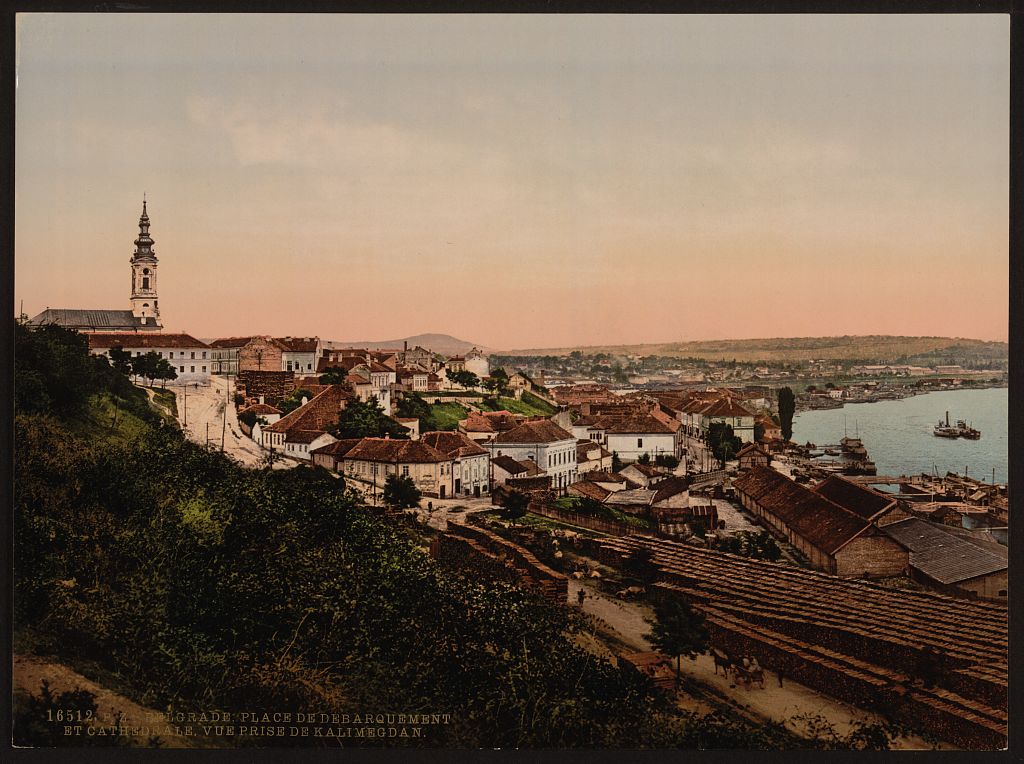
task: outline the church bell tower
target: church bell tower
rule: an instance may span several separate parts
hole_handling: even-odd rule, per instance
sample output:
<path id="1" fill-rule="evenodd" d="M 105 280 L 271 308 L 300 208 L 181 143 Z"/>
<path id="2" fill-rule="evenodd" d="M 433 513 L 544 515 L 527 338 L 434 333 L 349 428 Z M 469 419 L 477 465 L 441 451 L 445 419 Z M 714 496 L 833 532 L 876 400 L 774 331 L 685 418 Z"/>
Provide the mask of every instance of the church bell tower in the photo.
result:
<path id="1" fill-rule="evenodd" d="M 131 308 L 134 317 L 140 321 L 143 326 L 161 327 L 157 293 L 157 271 L 158 261 L 153 247 L 154 243 L 149 233 L 150 222 L 147 211 L 146 201 L 144 195 L 143 208 L 139 223 L 139 235 L 135 242 L 135 250 L 130 260 L 132 272 Z"/>

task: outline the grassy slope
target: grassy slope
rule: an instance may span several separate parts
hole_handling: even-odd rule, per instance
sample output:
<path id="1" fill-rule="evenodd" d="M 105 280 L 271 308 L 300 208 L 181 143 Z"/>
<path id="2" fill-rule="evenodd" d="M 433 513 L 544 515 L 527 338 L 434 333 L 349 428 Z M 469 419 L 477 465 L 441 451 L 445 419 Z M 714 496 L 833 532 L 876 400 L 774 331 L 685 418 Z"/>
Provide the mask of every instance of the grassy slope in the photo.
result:
<path id="1" fill-rule="evenodd" d="M 451 402 L 431 404 L 431 411 L 439 429 L 444 430 L 453 430 L 457 429 L 458 421 L 464 419 L 468 416 L 469 411 L 457 403 Z"/>
<path id="2" fill-rule="evenodd" d="M 489 404 L 486 399 L 479 404 L 481 410 L 506 410 L 516 414 L 521 414 L 527 416 L 549 416 L 555 413 L 556 409 L 551 405 L 531 394 L 524 392 L 522 401 L 507 397 L 499 397 L 495 405 Z"/>
<path id="3" fill-rule="evenodd" d="M 588 346 L 584 347 L 503 351 L 509 355 L 564 355 L 578 349 L 586 354 L 607 353 L 617 355 L 656 355 L 670 357 L 692 357 L 710 360 L 766 361 L 785 360 L 793 361 L 819 359 L 841 360 L 848 359 L 873 359 L 883 362 L 891 362 L 903 357 L 927 354 L 956 346 L 963 348 L 974 348 L 996 357 L 1004 357 L 1008 351 L 1008 344 L 970 339 L 933 337 L 879 336 L 859 336 L 751 339 L 626 345 Z"/>

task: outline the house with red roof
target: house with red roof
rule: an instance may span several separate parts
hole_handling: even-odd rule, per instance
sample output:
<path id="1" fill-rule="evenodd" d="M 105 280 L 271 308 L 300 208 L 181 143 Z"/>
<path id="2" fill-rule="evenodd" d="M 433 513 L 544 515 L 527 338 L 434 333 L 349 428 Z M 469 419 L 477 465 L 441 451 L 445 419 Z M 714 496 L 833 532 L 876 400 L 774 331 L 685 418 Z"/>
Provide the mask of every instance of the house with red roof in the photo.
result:
<path id="1" fill-rule="evenodd" d="M 509 456 L 520 462 L 530 459 L 549 476 L 551 488 L 560 492 L 576 480 L 578 469 L 576 457 L 576 438 L 554 422 L 542 418 L 524 421 L 512 428 L 497 433 L 490 439 L 480 444 L 490 451 L 492 459 L 502 456 Z"/>
<path id="2" fill-rule="evenodd" d="M 205 343 L 187 334 L 154 332 L 139 333 L 133 332 L 114 332 L 106 333 L 95 332 L 86 334 L 91 354 L 109 357 L 111 348 L 118 347 L 134 357 L 143 356 L 151 351 L 168 360 L 179 375 L 171 384 L 208 384 L 212 368 L 211 347 Z"/>
<path id="3" fill-rule="evenodd" d="M 488 451 L 463 433 L 455 431 L 433 431 L 422 434 L 421 440 L 451 458 L 453 463 L 453 495 L 480 497 L 490 492 L 490 456 Z"/>

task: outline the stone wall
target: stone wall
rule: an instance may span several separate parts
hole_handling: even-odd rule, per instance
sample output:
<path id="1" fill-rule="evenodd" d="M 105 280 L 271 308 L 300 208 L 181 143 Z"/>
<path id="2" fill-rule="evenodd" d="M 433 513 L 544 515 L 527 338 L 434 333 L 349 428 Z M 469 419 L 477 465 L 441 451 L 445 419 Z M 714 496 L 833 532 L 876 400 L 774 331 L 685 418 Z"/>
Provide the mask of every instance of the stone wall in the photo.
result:
<path id="1" fill-rule="evenodd" d="M 238 350 L 238 371 L 281 371 L 283 367 L 283 347 L 270 338 L 262 337 L 253 337 L 250 342 Z"/>
<path id="2" fill-rule="evenodd" d="M 238 393 L 246 397 L 250 403 L 259 403 L 261 395 L 266 404 L 273 406 L 289 396 L 295 388 L 295 378 L 293 373 L 285 371 L 261 371 L 245 370 L 238 373 L 236 388 Z"/>

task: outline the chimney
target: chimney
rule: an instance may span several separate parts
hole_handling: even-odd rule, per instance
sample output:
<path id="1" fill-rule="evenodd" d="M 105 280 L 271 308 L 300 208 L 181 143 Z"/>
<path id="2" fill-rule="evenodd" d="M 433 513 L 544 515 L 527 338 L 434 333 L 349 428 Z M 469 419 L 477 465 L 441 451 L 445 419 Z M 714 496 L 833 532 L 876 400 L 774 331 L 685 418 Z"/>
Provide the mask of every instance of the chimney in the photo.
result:
<path id="1" fill-rule="evenodd" d="M 403 343 L 403 350 L 407 352 L 408 350 L 408 342 L 406 339 Z"/>

